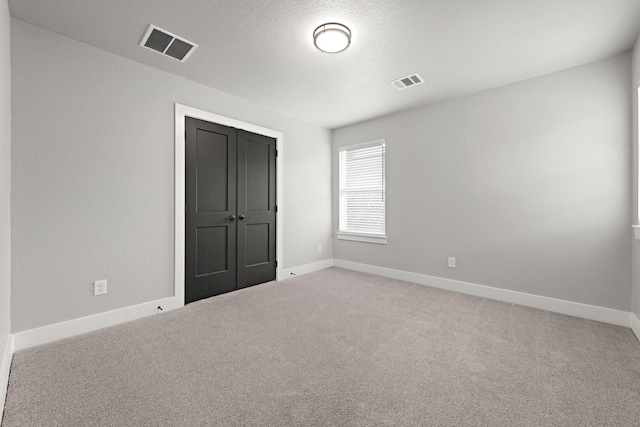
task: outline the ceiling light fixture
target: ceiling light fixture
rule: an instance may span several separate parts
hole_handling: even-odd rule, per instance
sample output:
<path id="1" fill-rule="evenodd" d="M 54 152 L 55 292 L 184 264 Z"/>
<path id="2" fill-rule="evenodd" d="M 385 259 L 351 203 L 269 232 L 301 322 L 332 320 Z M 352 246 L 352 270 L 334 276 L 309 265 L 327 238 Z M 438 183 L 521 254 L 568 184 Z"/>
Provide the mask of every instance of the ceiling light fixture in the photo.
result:
<path id="1" fill-rule="evenodd" d="M 314 44 L 320 51 L 327 53 L 338 53 L 344 51 L 349 47 L 351 40 L 351 31 L 344 25 L 336 23 L 329 23 L 318 26 L 313 34 Z"/>

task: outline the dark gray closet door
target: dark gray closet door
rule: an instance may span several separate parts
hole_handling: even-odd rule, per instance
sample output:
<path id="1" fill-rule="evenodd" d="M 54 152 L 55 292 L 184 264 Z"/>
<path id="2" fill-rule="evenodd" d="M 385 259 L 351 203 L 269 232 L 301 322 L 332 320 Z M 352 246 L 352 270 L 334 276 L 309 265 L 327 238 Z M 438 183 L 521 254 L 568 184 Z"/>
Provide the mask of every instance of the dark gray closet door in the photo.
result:
<path id="1" fill-rule="evenodd" d="M 186 127 L 185 190 L 186 204 L 185 245 L 185 304 L 190 302 L 275 279 L 276 263 L 275 221 L 276 207 L 275 139 L 200 120 L 186 118 Z"/>
<path id="2" fill-rule="evenodd" d="M 276 143 L 275 139 L 244 131 L 238 130 L 238 253 L 238 288 L 242 288 L 267 281 L 275 280 L 276 264 L 276 173 L 275 169 L 276 149 Z"/>
<path id="3" fill-rule="evenodd" d="M 237 199 L 237 133 L 235 129 L 199 120 L 186 118 L 186 192 L 186 223 L 185 238 L 186 250 L 185 275 L 185 303 L 190 302 L 236 289 L 236 272 L 237 268 L 236 248 L 237 232 L 236 221 Z"/>

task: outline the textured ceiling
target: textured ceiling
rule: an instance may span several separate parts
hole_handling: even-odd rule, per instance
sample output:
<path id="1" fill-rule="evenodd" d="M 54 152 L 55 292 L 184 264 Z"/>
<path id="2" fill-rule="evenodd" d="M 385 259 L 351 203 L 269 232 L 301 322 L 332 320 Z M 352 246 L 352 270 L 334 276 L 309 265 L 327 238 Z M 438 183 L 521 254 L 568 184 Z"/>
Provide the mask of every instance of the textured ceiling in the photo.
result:
<path id="1" fill-rule="evenodd" d="M 252 0 L 10 0 L 10 13 L 14 18 L 142 63 L 183 77 L 325 127 L 334 128 L 398 111 L 472 93 L 606 58 L 631 49 L 640 31 L 640 0 Z M 149 24 L 153 24 L 198 44 L 198 48 L 184 64 L 138 46 Z M 312 32 L 320 24 L 334 21 L 347 25 L 353 34 L 351 47 L 340 54 L 323 54 L 313 47 Z M 397 91 L 389 81 L 418 72 L 427 82 L 412 89 Z"/>

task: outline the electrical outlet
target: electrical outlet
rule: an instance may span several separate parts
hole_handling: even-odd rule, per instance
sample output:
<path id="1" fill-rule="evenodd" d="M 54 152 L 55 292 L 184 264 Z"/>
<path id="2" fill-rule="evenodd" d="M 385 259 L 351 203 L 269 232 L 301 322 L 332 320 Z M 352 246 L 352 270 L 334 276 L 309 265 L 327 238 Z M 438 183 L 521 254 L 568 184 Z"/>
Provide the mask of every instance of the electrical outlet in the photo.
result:
<path id="1" fill-rule="evenodd" d="M 94 281 L 94 296 L 102 295 L 107 294 L 107 280 L 106 279 L 102 280 Z"/>
<path id="2" fill-rule="evenodd" d="M 456 268 L 456 258 L 454 257 L 448 257 L 448 267 L 451 268 Z"/>
<path id="3" fill-rule="evenodd" d="M 322 245 L 320 244 L 318 244 L 317 249 L 319 253 L 322 252 Z"/>

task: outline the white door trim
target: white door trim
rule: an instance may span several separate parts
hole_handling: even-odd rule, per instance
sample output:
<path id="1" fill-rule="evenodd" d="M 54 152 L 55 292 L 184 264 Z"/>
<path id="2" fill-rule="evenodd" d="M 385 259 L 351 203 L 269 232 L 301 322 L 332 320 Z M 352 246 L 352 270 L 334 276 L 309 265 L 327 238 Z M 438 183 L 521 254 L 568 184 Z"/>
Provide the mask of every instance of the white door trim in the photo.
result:
<path id="1" fill-rule="evenodd" d="M 276 217 L 276 257 L 277 261 L 276 274 L 276 280 L 282 280 L 283 252 L 283 214 L 284 210 L 283 201 L 283 133 L 278 131 L 198 109 L 176 103 L 175 108 L 175 226 L 174 287 L 175 309 L 184 306 L 185 279 L 185 147 L 185 117 L 190 117 L 244 130 L 276 139 L 276 148 L 278 155 L 276 159 L 276 178 L 277 182 L 276 193 L 276 201 L 278 209 Z"/>

